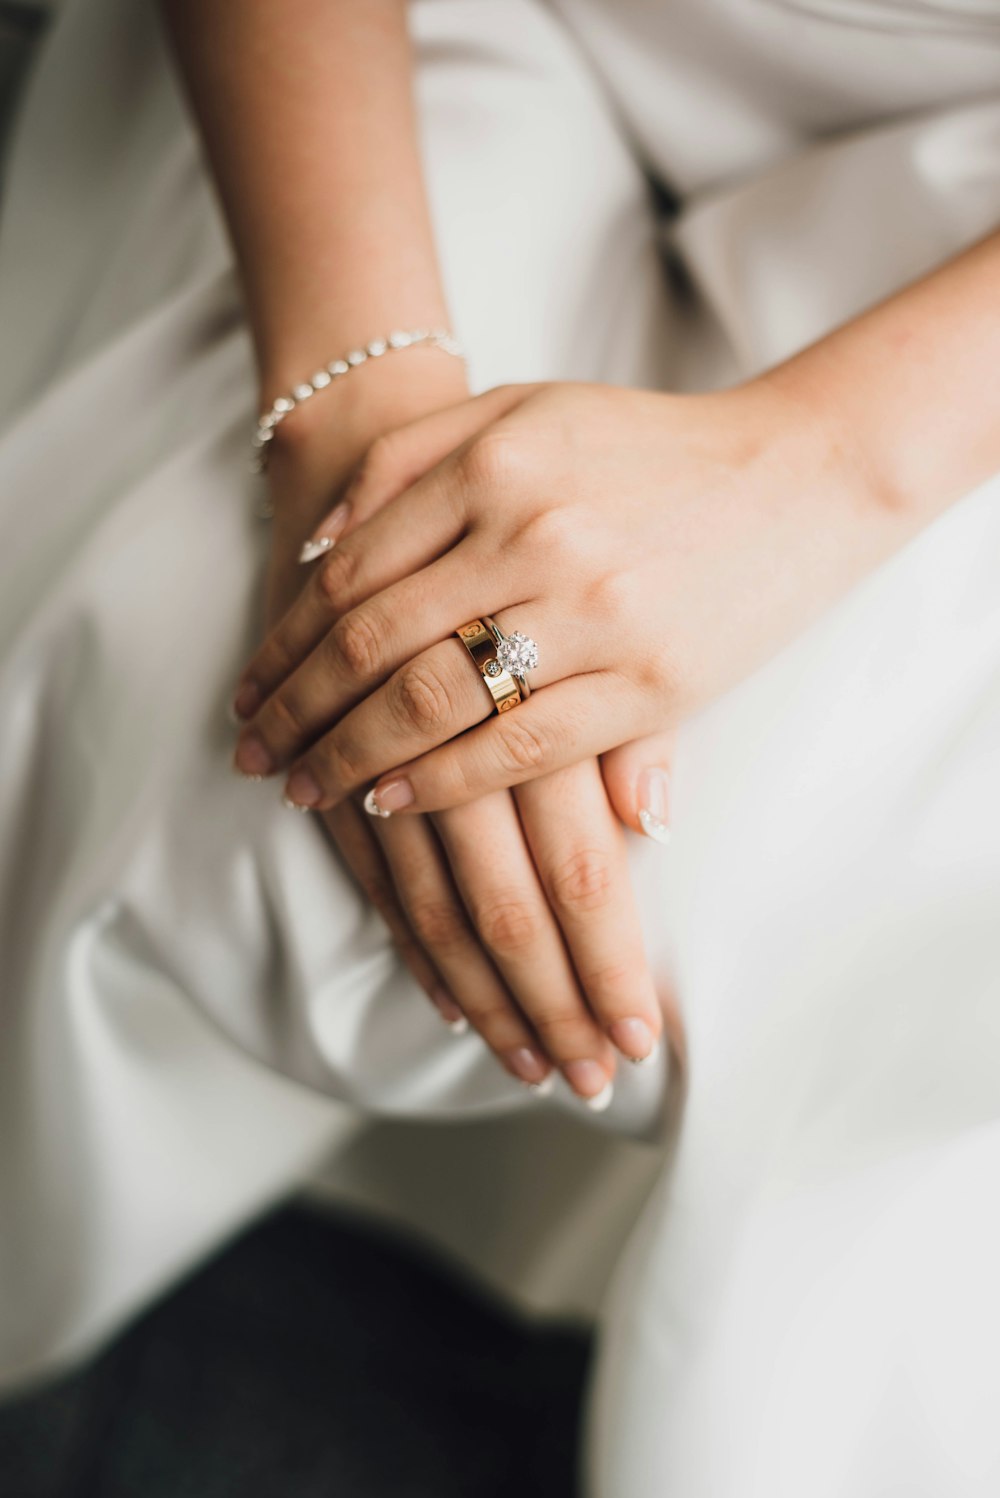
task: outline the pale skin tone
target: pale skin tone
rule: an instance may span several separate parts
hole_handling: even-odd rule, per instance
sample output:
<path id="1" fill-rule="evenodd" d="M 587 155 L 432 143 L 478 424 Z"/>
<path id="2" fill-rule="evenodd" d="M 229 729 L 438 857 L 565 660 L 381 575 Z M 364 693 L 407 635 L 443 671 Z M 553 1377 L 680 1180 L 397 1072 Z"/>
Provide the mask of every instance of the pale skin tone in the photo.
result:
<path id="1" fill-rule="evenodd" d="M 344 847 L 343 818 L 360 839 L 359 793 L 373 782 L 386 819 L 372 824 L 392 865 L 398 923 L 418 909 L 415 892 L 437 887 L 422 858 L 451 883 L 440 908 L 455 914 L 457 885 L 472 916 L 468 946 L 492 964 L 496 989 L 475 1022 L 509 1066 L 512 1045 L 562 1065 L 590 1064 L 586 1093 L 612 1074 L 615 1019 L 638 1015 L 658 1030 L 656 996 L 638 980 L 638 934 L 615 905 L 628 881 L 606 794 L 595 794 L 585 843 L 578 842 L 585 786 L 598 787 L 595 756 L 670 728 L 753 670 L 957 499 L 1000 468 L 1000 431 L 992 399 L 1000 338 L 1000 236 L 994 237 L 771 373 L 729 392 L 697 397 L 569 385 L 505 389 L 466 402 L 435 373 L 426 412 L 397 410 L 367 382 L 379 416 L 358 419 L 364 371 L 342 413 L 360 440 L 349 461 L 309 406 L 290 419 L 272 479 L 285 517 L 277 529 L 268 636 L 242 675 L 237 700 L 250 715 L 235 756 L 243 771 L 283 775 L 291 799 L 321 812 Z M 522 971 L 507 960 L 518 923 L 485 933 L 467 882 L 482 878 L 481 840 L 496 837 L 494 811 L 516 807 L 524 827 L 518 847 L 531 857 L 551 931 L 548 965 L 534 959 L 544 922 L 525 925 Z M 539 639 L 543 654 L 531 700 L 498 719 L 452 629 L 485 611 Z M 312 530 L 364 453 L 334 551 L 293 587 L 288 559 L 308 514 Z M 317 363 L 315 340 L 307 357 L 275 358 L 281 316 L 254 314 L 254 296 L 282 295 L 262 268 L 250 306 L 262 354 L 262 389 L 267 399 Z M 344 5 L 337 17 L 375 16 L 389 30 L 400 22 L 396 5 Z M 323 68 L 325 7 L 301 6 L 316 22 L 309 68 Z M 403 322 L 405 298 L 352 336 Z M 600 963 L 584 955 L 582 931 L 607 930 Z M 616 795 L 614 769 L 606 777 L 618 810 L 634 821 L 635 795 Z M 416 856 L 406 841 L 427 832 L 430 813 L 440 834 Z M 441 975 L 443 945 L 430 940 L 418 952 Z M 509 866 L 503 889 L 523 892 L 525 865 Z M 243 231 L 242 257 L 255 252 L 253 231 Z M 421 323 L 448 320 L 421 309 Z M 456 979 L 474 970 L 452 960 Z"/>
<path id="2" fill-rule="evenodd" d="M 405 6 L 397 0 L 249 0 L 161 0 L 237 252 L 257 358 L 261 409 L 329 359 L 394 327 L 449 325 L 417 151 Z M 657 1045 L 664 1023 L 663 1004 L 645 962 L 622 822 L 636 829 L 639 775 L 669 762 L 670 735 L 661 733 L 618 747 L 602 761 L 582 759 L 515 789 L 500 787 L 440 815 L 374 821 L 349 794 L 321 813 L 324 825 L 353 874 L 384 917 L 408 967 L 448 1022 L 470 1020 L 507 1070 L 529 1085 L 544 1082 L 557 1067 L 581 1098 L 606 1100 L 619 1056 L 640 1059 Z M 396 452 L 391 436 L 426 416 L 453 411 L 464 425 L 468 390 L 462 364 L 439 351 L 416 349 L 369 364 L 294 413 L 271 446 L 268 480 L 274 511 L 264 608 L 264 626 L 276 624 L 320 574 L 296 561 L 303 541 L 325 521 L 327 535 L 355 533 L 389 498 L 371 482 L 372 457 Z M 434 433 L 406 443 L 389 488 L 414 480 L 446 455 Z"/>

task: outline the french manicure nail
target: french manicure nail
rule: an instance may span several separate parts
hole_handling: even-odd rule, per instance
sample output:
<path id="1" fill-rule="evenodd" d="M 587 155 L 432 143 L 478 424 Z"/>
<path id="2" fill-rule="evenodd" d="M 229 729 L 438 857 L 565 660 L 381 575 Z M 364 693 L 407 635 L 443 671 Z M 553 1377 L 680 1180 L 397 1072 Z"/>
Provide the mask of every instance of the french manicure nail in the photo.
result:
<path id="1" fill-rule="evenodd" d="M 576 1060 L 565 1064 L 562 1069 L 565 1077 L 570 1086 L 588 1105 L 593 1098 L 601 1095 L 608 1084 L 607 1072 L 599 1063 L 591 1060 Z"/>
<path id="2" fill-rule="evenodd" d="M 309 564 L 334 546 L 334 539 L 329 537 L 319 537 L 321 538 L 307 540 L 301 548 L 298 558 L 300 564 Z"/>
<path id="3" fill-rule="evenodd" d="M 286 799 L 291 803 L 306 810 L 318 804 L 322 798 L 322 789 L 309 771 L 303 767 L 299 767 L 291 773 L 286 783 L 284 794 Z"/>
<path id="4" fill-rule="evenodd" d="M 553 1071 L 545 1078 L 541 1082 L 528 1084 L 529 1090 L 536 1096 L 542 1098 L 548 1097 L 552 1092 L 555 1086 L 556 1078 L 556 1073 Z"/>
<path id="5" fill-rule="evenodd" d="M 314 534 L 302 546 L 298 559 L 300 564 L 307 564 L 317 559 L 332 548 L 345 527 L 351 507 L 347 502 L 342 502 L 333 510 L 328 518 Z"/>
<path id="6" fill-rule="evenodd" d="M 469 1022 L 465 1015 L 446 989 L 439 987 L 430 992 L 429 996 L 450 1030 L 457 1035 L 464 1034 L 469 1029 Z"/>
<path id="7" fill-rule="evenodd" d="M 642 1018 L 623 1018 L 609 1025 L 609 1033 L 613 1042 L 626 1058 L 632 1061 L 639 1062 L 651 1059 L 655 1052 L 657 1043 L 655 1035 L 650 1025 Z"/>
<path id="8" fill-rule="evenodd" d="M 613 1099 L 614 1089 L 612 1082 L 608 1082 L 601 1092 L 586 1099 L 586 1105 L 591 1111 L 598 1113 L 606 1111 Z"/>
<path id="9" fill-rule="evenodd" d="M 550 1066 L 540 1054 L 528 1047 L 522 1047 L 501 1053 L 501 1059 L 505 1066 L 521 1081 L 528 1085 L 537 1087 L 545 1081 L 550 1072 Z"/>
<path id="10" fill-rule="evenodd" d="M 368 814 L 386 818 L 412 804 L 415 799 L 413 788 L 408 780 L 401 778 L 381 783 L 368 792 L 364 799 L 363 805 Z"/>
<path id="11" fill-rule="evenodd" d="M 645 835 L 662 845 L 666 845 L 670 839 L 669 816 L 669 777 L 663 769 L 658 767 L 648 767 L 641 771 L 638 779 L 637 800 L 639 821 Z"/>
<path id="12" fill-rule="evenodd" d="M 286 808 L 294 810 L 301 813 L 310 813 L 311 807 L 305 804 L 300 804 L 287 796 L 283 796 L 283 803 Z"/>
<path id="13" fill-rule="evenodd" d="M 390 816 L 391 812 L 379 806 L 375 799 L 375 788 L 371 788 L 366 794 L 363 800 L 363 806 L 365 811 L 371 816 L 385 818 Z"/>
<path id="14" fill-rule="evenodd" d="M 272 757 L 260 738 L 254 733 L 247 733 L 242 736 L 235 751 L 234 762 L 240 772 L 250 777 L 263 777 L 271 773 L 274 767 Z"/>
<path id="15" fill-rule="evenodd" d="M 256 682 L 250 680 L 242 684 L 238 689 L 232 704 L 232 714 L 238 723 L 244 721 L 253 716 L 260 704 L 262 697 L 260 690 Z"/>

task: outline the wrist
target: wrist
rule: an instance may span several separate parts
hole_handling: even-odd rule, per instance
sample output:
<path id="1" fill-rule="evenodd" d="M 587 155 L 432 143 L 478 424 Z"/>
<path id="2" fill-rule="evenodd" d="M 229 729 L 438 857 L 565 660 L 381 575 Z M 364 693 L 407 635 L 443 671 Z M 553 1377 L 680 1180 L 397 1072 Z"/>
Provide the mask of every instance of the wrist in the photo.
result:
<path id="1" fill-rule="evenodd" d="M 436 410 L 467 400 L 469 393 L 464 363 L 430 346 L 420 346 L 369 362 L 297 407 L 276 430 L 270 447 L 267 480 L 276 513 L 294 511 L 297 516 L 323 514 L 336 492 L 348 479 L 371 445 L 382 435 Z"/>

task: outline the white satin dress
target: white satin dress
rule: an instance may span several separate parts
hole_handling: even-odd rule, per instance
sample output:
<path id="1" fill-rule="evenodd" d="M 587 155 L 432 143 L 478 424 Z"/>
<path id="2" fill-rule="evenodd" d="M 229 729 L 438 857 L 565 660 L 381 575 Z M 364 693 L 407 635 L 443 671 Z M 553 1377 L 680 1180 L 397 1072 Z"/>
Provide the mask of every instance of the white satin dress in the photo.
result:
<path id="1" fill-rule="evenodd" d="M 474 1036 L 452 1037 L 416 993 L 314 827 L 229 771 L 228 693 L 252 640 L 265 540 L 243 458 L 254 388 L 230 257 L 150 10 L 129 0 L 66 0 L 33 81 L 9 158 L 0 246 L 0 976 L 0 1369 L 8 1387 L 79 1357 L 228 1233 L 358 1139 L 364 1114 L 456 1121 L 447 1131 L 397 1123 L 393 1149 L 434 1136 L 400 1212 L 465 1251 L 532 1304 L 585 1303 L 618 1240 L 639 1214 L 605 1300 L 587 1460 L 590 1498 L 996 1498 L 1000 1480 L 1000 475 L 969 495 L 772 662 L 682 730 L 674 781 L 672 845 L 632 847 L 651 960 L 682 1005 L 691 1062 L 685 1098 L 669 1073 L 627 1068 L 604 1125 L 643 1146 L 582 1132 L 567 1096 L 542 1106 L 501 1074 Z M 568 377 L 696 389 L 766 367 L 1000 224 L 1000 0 L 423 0 L 412 8 L 426 164 L 452 309 L 477 382 Z M 470 1115 L 503 1114 L 466 1177 L 443 1151 Z M 662 233 L 649 210 L 639 160 L 669 186 L 681 212 Z M 687 284 L 660 274 L 664 246 Z"/>

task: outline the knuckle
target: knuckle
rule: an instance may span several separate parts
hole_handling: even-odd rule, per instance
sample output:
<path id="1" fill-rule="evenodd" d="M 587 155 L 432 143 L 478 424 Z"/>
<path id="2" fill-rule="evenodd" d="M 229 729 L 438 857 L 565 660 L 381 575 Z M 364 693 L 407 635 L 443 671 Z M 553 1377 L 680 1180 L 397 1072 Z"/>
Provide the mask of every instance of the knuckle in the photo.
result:
<path id="1" fill-rule="evenodd" d="M 594 1035 L 598 1032 L 579 1003 L 554 1008 L 532 1015 L 532 1023 L 547 1052 L 555 1058 L 572 1058 L 593 1048 Z"/>
<path id="2" fill-rule="evenodd" d="M 455 902 L 445 899 L 427 899 L 413 904 L 409 911 L 410 922 L 419 941 L 425 948 L 440 952 L 451 952 L 465 945 L 468 940 L 468 930 L 464 914 Z"/>
<path id="3" fill-rule="evenodd" d="M 530 548 L 533 554 L 550 560 L 563 555 L 570 550 L 576 534 L 573 518 L 567 509 L 559 505 L 553 505 L 535 510 L 523 517 L 519 529 L 519 539 Z"/>
<path id="4" fill-rule="evenodd" d="M 373 441 L 361 459 L 356 472 L 355 483 L 358 488 L 379 488 L 391 475 L 396 465 L 397 438 L 391 433 L 383 433 Z"/>
<path id="5" fill-rule="evenodd" d="M 347 546 L 334 548 L 331 554 L 322 561 L 316 573 L 317 586 L 329 605 L 334 608 L 339 607 L 353 585 L 357 569 L 357 559 L 355 553 Z"/>
<path id="6" fill-rule="evenodd" d="M 306 762 L 320 784 L 334 791 L 349 790 L 359 787 L 368 777 L 367 767 L 362 763 L 343 734 L 335 730 L 320 740 Z"/>
<path id="7" fill-rule="evenodd" d="M 382 648 L 380 632 L 376 626 L 371 611 L 358 609 L 348 614 L 335 625 L 331 635 L 334 649 L 350 676 L 357 681 L 365 682 L 378 675 L 382 657 Z"/>
<path id="8" fill-rule="evenodd" d="M 284 737 L 298 740 L 308 733 L 308 724 L 291 697 L 282 691 L 273 696 L 268 704 L 269 715 L 272 721 L 279 729 Z"/>
<path id="9" fill-rule="evenodd" d="M 474 918 L 481 940 L 491 952 L 499 954 L 522 952 L 536 944 L 541 934 L 540 913 L 521 897 L 510 896 L 488 902 L 478 909 Z"/>
<path id="10" fill-rule="evenodd" d="M 393 695 L 400 716 L 408 727 L 425 735 L 448 720 L 450 705 L 448 693 L 437 673 L 426 663 L 418 660 L 411 663 L 398 675 Z"/>
<path id="11" fill-rule="evenodd" d="M 280 631 L 276 631 L 262 650 L 256 662 L 252 662 L 247 672 L 259 681 L 275 683 L 290 675 L 301 661 L 293 654 Z"/>
<path id="12" fill-rule="evenodd" d="M 498 998 L 485 1000 L 479 1005 L 468 1008 L 468 1017 L 484 1041 L 496 1051 L 526 1043 L 529 1039 L 525 1026 L 512 1004 Z"/>
<path id="13" fill-rule="evenodd" d="M 523 474 L 523 455 L 518 445 L 507 432 L 490 431 L 471 440 L 458 459 L 459 477 L 464 484 L 474 489 L 509 490 Z"/>
<path id="14" fill-rule="evenodd" d="M 634 585 L 625 572 L 609 571 L 594 580 L 586 591 L 584 600 L 587 617 L 598 620 L 605 625 L 614 625 L 628 616 L 629 597 Z"/>
<path id="15" fill-rule="evenodd" d="M 549 893 L 554 905 L 565 912 L 592 912 L 606 905 L 613 888 L 613 873 L 607 854 L 600 849 L 583 847 L 576 850 L 552 871 L 549 881 Z"/>
<path id="16" fill-rule="evenodd" d="M 640 987 L 638 976 L 634 968 L 624 963 L 610 963 L 589 969 L 580 974 L 581 984 L 593 1008 L 602 1013 L 609 1012 L 609 1018 L 620 1013 L 623 999 L 638 992 Z"/>
<path id="17" fill-rule="evenodd" d="M 501 771 L 506 774 L 521 775 L 537 773 L 544 767 L 547 755 L 547 746 L 538 729 L 527 723 L 517 721 L 518 714 L 504 714 L 502 727 L 498 731 L 498 755 Z"/>

